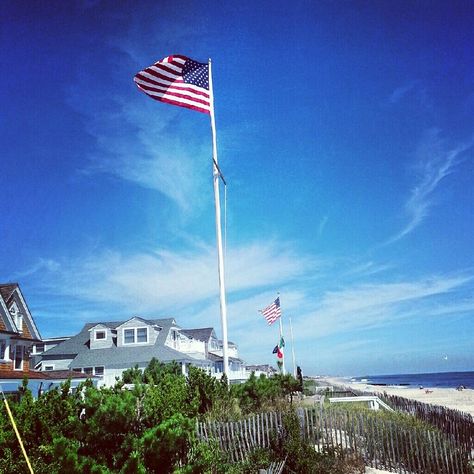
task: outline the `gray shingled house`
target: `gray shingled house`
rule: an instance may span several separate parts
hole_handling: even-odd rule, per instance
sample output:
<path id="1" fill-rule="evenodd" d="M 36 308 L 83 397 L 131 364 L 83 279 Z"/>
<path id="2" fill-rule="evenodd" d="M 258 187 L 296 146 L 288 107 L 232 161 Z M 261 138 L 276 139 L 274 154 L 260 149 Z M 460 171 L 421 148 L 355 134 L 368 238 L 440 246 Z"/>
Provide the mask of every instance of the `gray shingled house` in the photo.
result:
<path id="1" fill-rule="evenodd" d="M 102 377 L 102 384 L 113 385 L 123 371 L 136 365 L 140 368 L 145 368 L 153 357 L 164 363 L 175 361 L 181 365 L 183 373 L 187 373 L 187 367 L 191 365 L 200 367 L 212 374 L 219 374 L 221 370 L 216 360 L 219 356 L 219 343 L 212 328 L 189 330 L 181 329 L 173 318 L 161 319 L 145 319 L 138 316 L 125 321 L 87 323 L 79 333 L 37 356 L 41 359 L 39 368 L 44 371 L 70 369 L 83 373 Z M 233 357 L 231 361 L 234 371 L 230 378 L 235 380 L 246 378 L 243 363 L 238 357 Z M 209 353 L 214 349 L 216 353 Z"/>

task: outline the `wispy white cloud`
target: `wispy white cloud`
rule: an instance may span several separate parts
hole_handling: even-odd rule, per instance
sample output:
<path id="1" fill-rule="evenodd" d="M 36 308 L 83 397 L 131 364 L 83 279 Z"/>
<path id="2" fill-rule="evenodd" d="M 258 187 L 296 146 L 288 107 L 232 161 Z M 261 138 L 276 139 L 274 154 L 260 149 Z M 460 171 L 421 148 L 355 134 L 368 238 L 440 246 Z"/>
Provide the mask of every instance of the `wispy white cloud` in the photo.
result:
<path id="1" fill-rule="evenodd" d="M 433 112 L 434 106 L 431 94 L 429 94 L 427 86 L 420 80 L 414 79 L 394 89 L 386 101 L 384 105 L 395 106 L 404 101 L 419 110 L 422 110 L 426 112 Z"/>
<path id="2" fill-rule="evenodd" d="M 318 350 L 321 358 L 329 343 L 333 354 L 334 337 L 350 340 L 340 346 L 347 352 L 356 351 L 360 341 L 375 337 L 371 331 L 386 328 L 392 330 L 405 321 L 439 321 L 445 318 L 456 318 L 474 312 L 474 300 L 465 299 L 465 294 L 473 289 L 474 275 L 468 272 L 454 275 L 434 275 L 411 279 L 380 281 L 380 274 L 375 273 L 371 283 L 360 284 L 360 275 L 354 274 L 352 280 L 340 284 L 340 288 L 331 290 L 325 288 L 332 279 L 338 280 L 336 263 L 322 278 L 324 286 L 314 287 L 312 282 L 306 286 L 300 278 L 298 285 L 288 279 L 280 286 L 285 336 L 289 340 L 289 317 L 293 322 L 294 334 L 300 357 L 305 356 L 305 361 L 312 361 L 311 351 Z M 272 302 L 276 295 L 274 290 L 269 290 L 259 287 L 243 296 L 231 297 L 228 307 L 228 317 L 229 337 L 238 343 L 243 357 L 250 361 L 272 361 L 270 345 L 278 339 L 278 325 L 268 326 L 257 310 Z M 217 299 L 211 301 L 195 315 L 195 321 L 210 321 L 220 331 L 219 307 Z"/>
<path id="3" fill-rule="evenodd" d="M 94 150 L 89 153 L 88 161 L 82 169 L 82 173 L 102 173 L 111 175 L 142 187 L 159 191 L 185 213 L 198 210 L 202 202 L 201 198 L 206 176 L 210 175 L 210 166 L 204 166 L 210 155 L 210 144 L 196 137 L 190 138 L 189 134 L 174 122 L 178 121 L 179 111 L 150 100 L 137 91 L 133 96 L 126 94 L 127 102 L 120 98 L 108 97 L 114 106 L 99 108 L 94 104 L 82 100 L 85 90 L 90 90 L 89 95 L 95 91 L 87 84 L 94 79 L 85 77 L 71 88 L 69 100 L 71 105 L 85 116 L 84 127 L 95 140 Z M 130 90 L 135 92 L 129 74 L 124 73 L 124 77 L 130 80 Z M 169 133 L 169 127 L 174 127 L 176 133 Z M 98 92 L 107 96 L 108 90 Z"/>
<path id="4" fill-rule="evenodd" d="M 397 88 L 390 94 L 389 98 L 389 102 L 392 104 L 396 104 L 412 91 L 419 85 L 420 81 L 416 80 L 413 80 Z"/>
<path id="5" fill-rule="evenodd" d="M 320 221 L 319 225 L 318 226 L 318 230 L 317 232 L 318 236 L 321 236 L 327 224 L 328 220 L 328 216 L 326 214 Z"/>
<path id="6" fill-rule="evenodd" d="M 192 43 L 192 36 L 199 37 L 202 27 L 194 25 L 190 28 L 183 17 L 181 24 L 179 15 L 169 22 L 163 17 L 160 23 L 161 27 L 157 31 L 155 22 L 150 20 L 156 7 L 146 12 L 131 10 L 127 30 L 121 30 L 121 37 L 108 36 L 95 39 L 95 47 L 78 53 L 77 62 L 87 67 L 80 67 L 74 83 L 66 91 L 68 104 L 83 117 L 83 126 L 91 138 L 87 160 L 79 171 L 88 174 L 105 174 L 148 189 L 156 190 L 164 195 L 180 214 L 187 216 L 199 213 L 209 193 L 202 192 L 211 175 L 211 144 L 209 120 L 205 115 L 154 101 L 139 92 L 132 80 L 135 73 L 159 59 L 155 50 L 148 55 L 145 50 L 146 44 L 170 47 L 164 55 L 172 54 L 180 43 Z M 89 64 L 102 64 L 101 70 L 92 70 Z M 173 38 L 173 45 L 169 45 L 169 38 Z"/>
<path id="7" fill-rule="evenodd" d="M 335 333 L 341 333 L 392 324 L 399 320 L 414 315 L 414 307 L 418 316 L 429 317 L 434 307 L 434 314 L 440 314 L 440 303 L 439 299 L 453 292 L 459 291 L 472 284 L 474 275 L 460 275 L 456 276 L 440 276 L 426 277 L 419 280 L 383 283 L 377 282 L 371 284 L 357 285 L 349 285 L 336 291 L 327 291 L 320 300 L 310 311 L 298 318 L 295 331 L 304 339 L 326 336 Z"/>
<path id="8" fill-rule="evenodd" d="M 405 212 L 409 222 L 398 232 L 386 241 L 385 244 L 394 243 L 407 235 L 417 228 L 429 214 L 429 212 L 433 205 L 433 197 L 442 180 L 454 172 L 461 161 L 462 154 L 471 148 L 473 144 L 472 141 L 457 145 L 451 149 L 447 149 L 441 138 L 438 130 L 432 129 L 427 132 L 423 138 L 416 152 L 416 160 L 415 169 L 418 175 L 418 179 L 416 184 L 412 189 L 408 199 L 405 204 Z"/>
<path id="9" fill-rule="evenodd" d="M 389 264 L 377 263 L 373 261 L 368 261 L 356 265 L 348 269 L 345 274 L 349 276 L 366 277 L 370 277 L 376 274 L 382 273 L 388 270 L 393 269 L 394 264 Z"/>
<path id="10" fill-rule="evenodd" d="M 278 290 L 281 294 L 285 335 L 289 342 L 289 317 L 293 322 L 294 336 L 298 346 L 299 357 L 316 366 L 311 354 L 315 347 L 320 351 L 319 359 L 324 360 L 328 344 L 340 344 L 345 353 L 357 352 L 361 340 L 374 339 L 374 331 L 384 328 L 392 330 L 407 321 L 439 321 L 461 317 L 474 312 L 474 300 L 468 296 L 474 288 L 474 274 L 470 271 L 413 278 L 394 278 L 381 271 L 374 271 L 385 267 L 372 260 L 352 267 L 347 263 L 341 268 L 341 260 L 321 263 L 317 258 L 302 254 L 275 242 L 255 243 L 231 250 L 227 256 L 227 282 L 229 339 L 237 343 L 242 357 L 249 362 L 272 362 L 271 347 L 278 337 L 278 325 L 269 326 L 258 311 L 274 299 Z M 189 251 L 160 250 L 155 252 L 128 255 L 115 251 L 97 251 L 74 261 L 52 262 L 28 270 L 30 286 L 34 292 L 41 330 L 43 320 L 49 336 L 70 331 L 72 319 L 78 327 L 86 321 L 119 320 L 134 314 L 150 317 L 174 316 L 183 327 L 213 326 L 220 335 L 221 329 L 215 249 L 197 242 Z M 310 277 L 318 271 L 321 275 L 316 280 Z M 362 273 L 365 283 L 360 283 Z"/>
<path id="11" fill-rule="evenodd" d="M 31 275 L 37 274 L 39 272 L 44 271 L 49 272 L 53 272 L 58 270 L 60 265 L 55 260 L 49 259 L 39 258 L 31 267 L 24 271 L 19 271 L 14 273 L 11 277 L 11 281 L 18 281 L 26 278 Z"/>
<path id="12" fill-rule="evenodd" d="M 47 291 L 66 296 L 70 296 L 80 300 L 119 307 L 123 310 L 147 312 L 177 311 L 186 306 L 202 303 L 218 294 L 217 263 L 215 248 L 201 247 L 181 252 L 166 250 L 160 250 L 153 253 L 126 255 L 116 251 L 106 251 L 85 257 L 72 262 L 57 264 L 48 272 L 44 272 L 37 276 L 41 284 Z M 296 255 L 290 251 L 274 243 L 254 243 L 254 244 L 232 250 L 227 253 L 227 265 L 228 271 L 227 286 L 228 294 L 248 290 L 258 291 L 266 286 L 278 287 L 280 283 L 293 279 L 306 272 L 313 260 Z"/>

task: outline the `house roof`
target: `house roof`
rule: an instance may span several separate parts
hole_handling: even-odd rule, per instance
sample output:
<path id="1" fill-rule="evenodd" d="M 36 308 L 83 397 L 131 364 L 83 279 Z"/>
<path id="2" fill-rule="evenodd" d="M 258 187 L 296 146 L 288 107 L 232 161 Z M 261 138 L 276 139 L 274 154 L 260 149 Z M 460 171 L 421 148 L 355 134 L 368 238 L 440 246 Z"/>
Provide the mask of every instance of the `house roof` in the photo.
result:
<path id="1" fill-rule="evenodd" d="M 43 379 L 50 380 L 62 380 L 70 378 L 73 379 L 77 379 L 98 378 L 91 375 L 81 373 L 68 370 L 38 371 L 30 371 L 26 373 L 22 371 L 7 370 L 0 372 L 0 384 L 2 380 L 21 379 L 25 377 L 32 380 L 39 380 Z"/>
<path id="2" fill-rule="evenodd" d="M 90 334 L 88 330 L 100 324 L 111 329 L 115 329 L 124 323 L 123 319 L 122 321 L 113 321 L 86 323 L 80 332 L 76 335 L 64 341 L 52 348 L 45 351 L 42 355 L 48 356 L 57 355 L 69 355 L 73 356 L 89 349 Z M 144 321 L 151 325 L 157 325 L 163 328 L 158 334 L 158 335 L 155 345 L 164 345 L 165 340 L 170 328 L 174 325 L 175 322 L 173 318 L 168 318 L 164 319 L 144 320 Z M 95 349 L 93 351 L 99 351 L 103 349 Z"/>
<path id="3" fill-rule="evenodd" d="M 173 361 L 189 363 L 196 365 L 208 364 L 208 361 L 195 358 L 165 346 L 165 342 L 171 328 L 177 326 L 174 318 L 158 319 L 150 319 L 138 318 L 148 324 L 162 328 L 158 333 L 155 344 L 151 345 L 122 346 L 118 348 L 115 344 L 107 348 L 90 349 L 90 329 L 100 324 L 113 330 L 121 326 L 125 321 L 115 321 L 87 323 L 78 334 L 39 355 L 42 360 L 49 360 L 60 357 L 68 356 L 74 359 L 70 367 L 86 367 L 103 366 L 109 368 L 115 368 L 132 367 L 136 364 L 142 365 L 147 364 L 154 357 L 163 362 L 169 362 Z"/>
<path id="4" fill-rule="evenodd" d="M 1 328 L 3 325 L 7 332 L 8 331 L 15 331 L 16 333 L 16 328 L 14 324 L 10 313 L 7 307 L 7 305 L 1 291 L 0 292 L 0 323 L 4 322 L 0 326 Z"/>
<path id="5" fill-rule="evenodd" d="M 223 356 L 218 355 L 213 353 L 209 353 L 207 357 L 209 360 L 214 361 L 223 361 Z M 230 357 L 228 357 L 229 361 L 244 363 L 243 362 L 240 358 L 236 358 L 228 356 Z"/>
<path id="6" fill-rule="evenodd" d="M 206 328 L 186 329 L 182 329 L 180 332 L 185 335 L 193 338 L 200 341 L 208 342 L 214 330 L 211 326 L 210 328 Z"/>
<path id="7" fill-rule="evenodd" d="M 276 372 L 276 369 L 272 366 L 268 364 L 262 364 L 258 365 L 246 365 L 245 368 L 250 371 L 259 371 L 272 372 Z"/>
<path id="8" fill-rule="evenodd" d="M 8 369 L 10 370 L 4 370 L 0 371 L 0 381 L 8 379 L 22 379 L 26 376 L 29 379 L 42 379 L 46 378 L 43 372 L 31 371 L 27 372 Z"/>
<path id="9" fill-rule="evenodd" d="M 167 347 L 160 346 L 154 345 L 145 346 L 121 347 L 113 346 L 109 348 L 97 349 L 89 350 L 79 353 L 72 363 L 72 368 L 77 367 L 86 367 L 103 366 L 109 368 L 117 368 L 132 367 L 136 364 L 141 365 L 147 365 L 153 357 L 163 362 L 170 362 L 174 361 L 179 362 L 192 363 L 197 366 L 198 364 L 204 362 Z"/>
<path id="10" fill-rule="evenodd" d="M 140 321 L 152 326 L 156 326 L 156 320 L 151 320 L 143 318 L 139 316 L 134 316 L 122 322 L 117 326 L 117 328 L 122 326 L 129 322 L 129 321 L 136 320 Z"/>
<path id="11" fill-rule="evenodd" d="M 7 303 L 10 298 L 15 290 L 18 286 L 18 284 L 16 283 L 8 283 L 4 284 L 0 284 L 0 294 L 6 303 Z"/>
<path id="12" fill-rule="evenodd" d="M 23 296 L 18 283 L 5 283 L 0 285 L 0 305 L 5 313 L 6 319 L 11 329 L 18 332 L 18 329 L 15 325 L 7 308 L 14 299 L 23 307 L 23 320 L 27 327 L 32 337 L 30 338 L 37 340 L 41 340 L 41 336 L 34 320 Z"/>
<path id="13" fill-rule="evenodd" d="M 42 378 L 45 378 L 55 380 L 61 380 L 70 378 L 71 379 L 78 379 L 99 378 L 99 377 L 70 370 L 54 370 L 50 371 L 46 371 L 38 372 L 47 376 Z"/>

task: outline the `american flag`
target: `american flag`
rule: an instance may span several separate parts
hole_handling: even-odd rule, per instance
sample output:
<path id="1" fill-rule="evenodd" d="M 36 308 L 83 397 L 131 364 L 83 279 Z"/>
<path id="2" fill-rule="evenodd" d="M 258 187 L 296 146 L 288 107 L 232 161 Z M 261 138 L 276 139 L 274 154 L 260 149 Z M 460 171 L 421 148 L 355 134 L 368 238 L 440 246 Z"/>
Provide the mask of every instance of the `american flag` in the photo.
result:
<path id="1" fill-rule="evenodd" d="M 267 321 L 269 325 L 273 324 L 281 315 L 280 301 L 278 297 L 274 302 L 264 309 L 263 310 L 259 310 L 265 318 Z"/>
<path id="2" fill-rule="evenodd" d="M 200 112 L 209 114 L 211 105 L 209 90 L 209 65 L 206 63 L 200 63 L 182 55 L 173 55 L 165 58 L 157 62 L 153 65 L 141 71 L 134 76 L 134 81 L 140 90 L 144 92 L 153 99 L 175 105 L 195 110 Z"/>

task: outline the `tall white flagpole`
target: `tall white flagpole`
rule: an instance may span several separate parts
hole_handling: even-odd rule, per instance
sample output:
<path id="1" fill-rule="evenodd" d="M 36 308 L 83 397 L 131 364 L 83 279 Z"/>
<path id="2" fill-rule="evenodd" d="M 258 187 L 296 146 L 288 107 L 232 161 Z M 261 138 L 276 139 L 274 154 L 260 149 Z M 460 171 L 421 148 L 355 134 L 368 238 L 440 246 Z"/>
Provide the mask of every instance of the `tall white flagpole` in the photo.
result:
<path id="1" fill-rule="evenodd" d="M 222 245 L 221 218 L 219 188 L 219 175 L 217 155 L 217 145 L 215 121 L 214 108 L 214 97 L 213 93 L 211 59 L 209 59 L 209 83 L 210 105 L 210 114 L 212 135 L 213 155 L 213 180 L 215 204 L 216 224 L 216 230 L 218 257 L 218 269 L 220 297 L 220 305 L 223 345 L 223 371 L 229 382 L 228 357 L 227 313 L 226 304 L 224 268 L 224 261 Z"/>
<path id="2" fill-rule="evenodd" d="M 297 374 L 296 371 L 295 353 L 294 348 L 294 342 L 293 333 L 292 322 L 291 317 L 289 318 L 290 326 L 291 341 L 292 349 L 293 368 L 293 374 L 296 379 Z"/>

